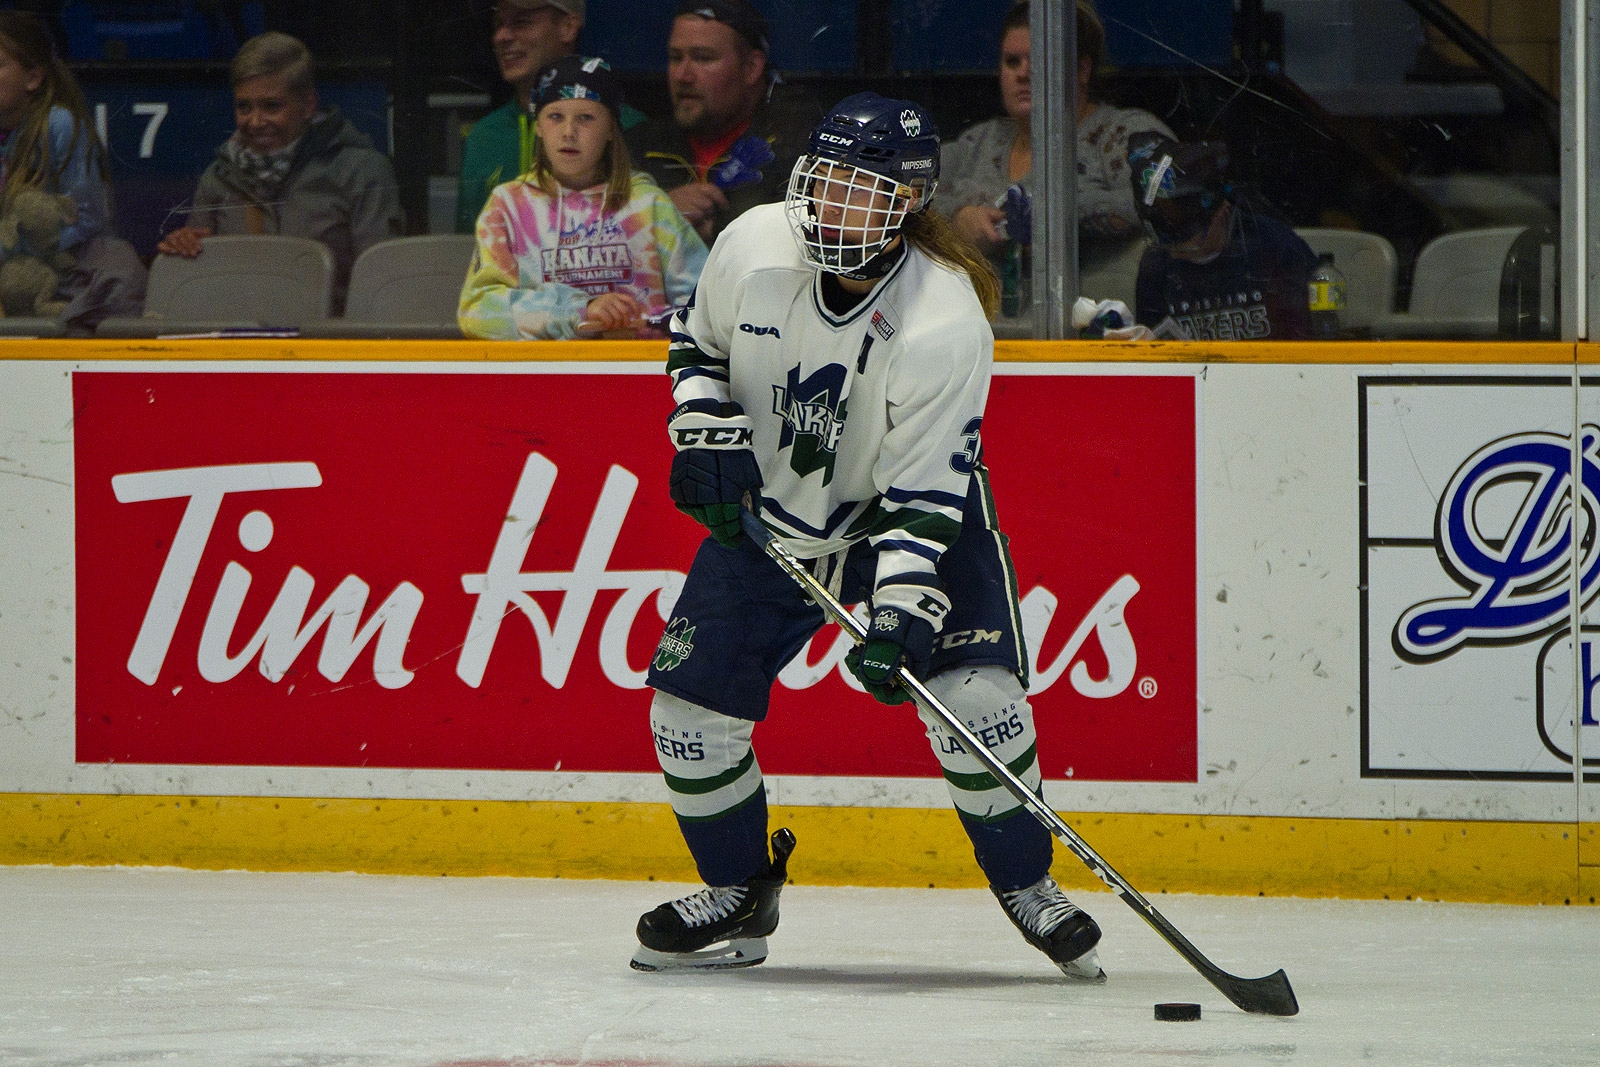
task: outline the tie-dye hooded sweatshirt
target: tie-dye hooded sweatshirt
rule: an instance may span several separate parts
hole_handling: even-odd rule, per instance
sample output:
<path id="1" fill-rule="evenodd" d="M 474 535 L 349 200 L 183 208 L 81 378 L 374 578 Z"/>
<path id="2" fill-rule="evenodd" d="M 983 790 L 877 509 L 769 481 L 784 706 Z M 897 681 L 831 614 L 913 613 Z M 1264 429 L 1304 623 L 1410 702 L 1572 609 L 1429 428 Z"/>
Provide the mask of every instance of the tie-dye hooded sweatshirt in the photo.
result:
<path id="1" fill-rule="evenodd" d="M 703 241 L 647 173 L 635 171 L 628 203 L 615 214 L 603 211 L 604 185 L 581 191 L 561 189 L 551 197 L 530 181 L 520 180 L 496 187 L 477 220 L 477 249 L 461 294 L 457 321 L 466 336 L 489 339 L 567 339 L 575 337 L 589 300 L 608 292 L 624 292 L 638 299 L 650 313 L 688 301 L 708 254 Z"/>

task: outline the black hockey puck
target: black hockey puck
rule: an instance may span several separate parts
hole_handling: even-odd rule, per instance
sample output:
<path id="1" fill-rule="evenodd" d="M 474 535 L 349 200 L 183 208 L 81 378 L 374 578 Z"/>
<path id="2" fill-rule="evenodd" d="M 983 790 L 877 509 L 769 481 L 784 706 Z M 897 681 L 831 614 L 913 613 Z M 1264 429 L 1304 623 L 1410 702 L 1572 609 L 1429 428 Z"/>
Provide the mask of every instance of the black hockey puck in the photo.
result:
<path id="1" fill-rule="evenodd" d="M 1158 1021 L 1199 1021 L 1201 1017 L 1201 1006 L 1197 1003 L 1156 1003 L 1154 1007 L 1154 1018 Z"/>

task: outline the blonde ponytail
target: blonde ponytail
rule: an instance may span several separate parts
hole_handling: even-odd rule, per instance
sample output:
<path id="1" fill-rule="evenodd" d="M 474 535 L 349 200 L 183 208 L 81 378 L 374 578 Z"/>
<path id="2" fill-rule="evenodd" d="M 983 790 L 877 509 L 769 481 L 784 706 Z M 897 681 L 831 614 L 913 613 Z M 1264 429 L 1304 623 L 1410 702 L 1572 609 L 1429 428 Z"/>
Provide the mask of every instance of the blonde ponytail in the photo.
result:
<path id="1" fill-rule="evenodd" d="M 929 257 L 951 269 L 966 274 L 971 282 L 987 319 L 992 321 L 998 313 L 1001 300 L 1001 284 L 989 262 L 975 247 L 955 230 L 949 221 L 937 212 L 926 209 L 906 217 L 901 231 L 908 241 Z"/>

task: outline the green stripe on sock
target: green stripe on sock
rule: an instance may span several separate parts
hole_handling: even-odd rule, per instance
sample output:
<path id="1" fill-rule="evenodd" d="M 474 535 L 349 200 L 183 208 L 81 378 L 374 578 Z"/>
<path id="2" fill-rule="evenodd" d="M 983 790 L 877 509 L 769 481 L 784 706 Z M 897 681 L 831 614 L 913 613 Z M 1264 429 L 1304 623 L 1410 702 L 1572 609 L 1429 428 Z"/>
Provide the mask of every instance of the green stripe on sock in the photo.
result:
<path id="1" fill-rule="evenodd" d="M 764 792 L 764 785 L 758 784 L 757 788 L 748 796 L 734 804 L 730 807 L 714 814 L 699 816 L 691 816 L 675 812 L 676 818 L 681 822 L 697 823 L 713 821 L 724 818 L 740 810 Z"/>
<path id="2" fill-rule="evenodd" d="M 706 778 L 682 778 L 663 772 L 669 790 L 680 795 L 701 795 L 713 792 L 735 782 L 748 772 L 755 762 L 755 752 L 751 748 L 742 760 L 733 768 L 720 774 Z"/>
<path id="3" fill-rule="evenodd" d="M 956 788 L 968 792 L 981 792 L 1002 787 L 997 779 L 987 771 L 972 774 L 956 772 L 947 769 L 943 772 L 946 780 Z M 1036 743 L 1015 760 L 1006 765 L 1011 772 L 1019 777 L 1037 760 Z"/>

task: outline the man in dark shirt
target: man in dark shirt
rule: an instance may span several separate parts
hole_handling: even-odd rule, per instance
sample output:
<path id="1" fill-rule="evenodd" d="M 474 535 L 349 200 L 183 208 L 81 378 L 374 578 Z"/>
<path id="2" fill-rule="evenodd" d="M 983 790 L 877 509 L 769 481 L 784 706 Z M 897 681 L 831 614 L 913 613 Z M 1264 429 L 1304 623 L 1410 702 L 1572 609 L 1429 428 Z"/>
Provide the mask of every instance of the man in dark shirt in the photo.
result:
<path id="1" fill-rule="evenodd" d="M 1308 285 L 1317 258 L 1288 225 L 1257 211 L 1232 193 L 1226 181 L 1227 146 L 1214 142 L 1182 144 L 1154 133 L 1130 137 L 1128 157 L 1136 205 L 1156 240 L 1141 258 L 1136 287 L 1136 321 L 1164 335 L 1211 341 L 1308 338 L 1310 331 Z"/>
<path id="2" fill-rule="evenodd" d="M 668 44 L 668 86 L 673 108 L 672 119 L 651 122 L 627 133 L 634 164 L 645 168 L 709 245 L 727 223 L 753 205 L 783 200 L 792 166 L 821 113 L 807 102 L 791 96 L 769 67 L 770 31 L 766 18 L 747 0 L 680 0 Z"/>

